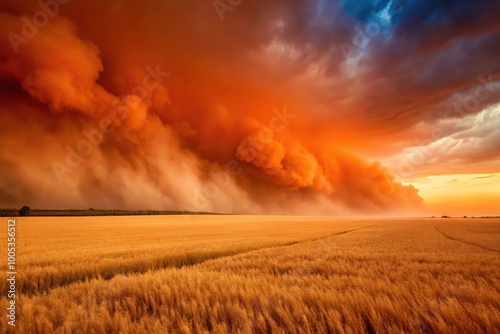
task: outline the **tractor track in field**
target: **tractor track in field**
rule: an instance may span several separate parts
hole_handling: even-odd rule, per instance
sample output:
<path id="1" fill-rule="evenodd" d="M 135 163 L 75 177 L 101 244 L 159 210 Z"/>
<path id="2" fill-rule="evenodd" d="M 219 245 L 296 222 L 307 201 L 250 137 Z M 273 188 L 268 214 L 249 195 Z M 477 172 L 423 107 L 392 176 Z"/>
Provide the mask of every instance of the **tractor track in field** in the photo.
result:
<path id="1" fill-rule="evenodd" d="M 108 281 L 118 276 L 128 276 L 144 274 L 151 271 L 155 271 L 172 268 L 178 268 L 176 269 L 193 267 L 204 263 L 210 261 L 229 257 L 242 255 L 267 249 L 281 248 L 309 242 L 318 241 L 369 228 L 381 223 L 377 223 L 362 227 L 338 232 L 324 236 L 308 239 L 269 246 L 269 245 L 252 249 L 244 250 L 240 252 L 231 252 L 216 254 L 200 260 L 193 258 L 187 257 L 186 260 L 178 264 L 171 264 L 160 266 L 154 269 L 136 270 L 131 270 L 114 273 L 101 273 L 98 275 L 83 276 L 79 278 L 61 284 L 57 284 L 53 286 L 46 287 L 35 292 L 29 291 L 24 291 L 20 290 L 20 293 L 30 297 L 38 295 L 41 293 L 48 293 L 52 290 L 58 288 L 64 288 L 75 284 L 87 282 L 94 279 L 101 279 Z"/>
<path id="2" fill-rule="evenodd" d="M 465 244 L 470 246 L 474 246 L 479 248 L 500 254 L 500 251 L 492 248 L 488 247 L 475 243 L 462 240 L 451 236 L 445 233 L 439 229 L 435 226 L 434 226 L 437 231 L 442 235 L 447 238 L 451 240 Z"/>
<path id="3" fill-rule="evenodd" d="M 368 226 L 366 226 L 359 228 L 349 230 L 338 232 L 337 233 L 326 236 L 314 238 L 296 242 L 283 245 L 276 247 L 281 247 L 288 246 L 293 244 L 297 244 L 302 243 L 315 241 L 322 240 L 333 237 L 349 233 L 365 229 L 372 227 L 381 223 L 376 223 Z"/>
<path id="4" fill-rule="evenodd" d="M 289 242 L 284 244 L 271 246 L 267 246 L 237 253 L 225 256 L 218 257 L 211 259 L 198 263 L 191 265 L 192 266 L 197 265 L 206 261 L 215 260 L 219 258 L 235 256 L 263 250 L 270 249 L 281 248 L 290 246 L 300 244 L 317 241 L 326 239 L 338 236 L 357 231 L 369 228 L 380 223 L 376 223 L 370 225 L 354 229 L 343 231 L 338 232 L 325 236 L 308 239 L 297 241 Z"/>

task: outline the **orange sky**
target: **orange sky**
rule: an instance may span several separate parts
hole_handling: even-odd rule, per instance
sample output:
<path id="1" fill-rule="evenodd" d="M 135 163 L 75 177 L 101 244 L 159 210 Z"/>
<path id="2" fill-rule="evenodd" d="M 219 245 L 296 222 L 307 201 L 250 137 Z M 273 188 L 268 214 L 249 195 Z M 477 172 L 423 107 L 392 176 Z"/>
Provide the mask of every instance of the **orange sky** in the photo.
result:
<path id="1" fill-rule="evenodd" d="M 494 216 L 498 215 L 498 203 L 500 203 L 500 173 L 493 174 L 470 174 L 452 175 L 430 176 L 419 179 L 413 180 L 413 184 L 420 190 L 420 195 L 427 200 L 427 211 L 432 215 L 440 216 L 443 215 L 466 216 L 481 216 L 485 215 Z"/>
<path id="2" fill-rule="evenodd" d="M 0 4 L 0 63 L 0 207 L 89 208 L 163 209 L 244 213 L 463 215 L 495 215 L 500 192 L 495 176 L 500 172 L 500 89 L 498 68 L 500 27 L 497 19 L 500 9 L 496 1 L 457 2 L 446 5 L 429 1 L 413 2 L 291 1 L 253 2 L 244 0 L 236 6 L 223 1 L 150 1 L 146 4 L 130 1 L 68 1 L 22 2 L 7 0 Z"/>

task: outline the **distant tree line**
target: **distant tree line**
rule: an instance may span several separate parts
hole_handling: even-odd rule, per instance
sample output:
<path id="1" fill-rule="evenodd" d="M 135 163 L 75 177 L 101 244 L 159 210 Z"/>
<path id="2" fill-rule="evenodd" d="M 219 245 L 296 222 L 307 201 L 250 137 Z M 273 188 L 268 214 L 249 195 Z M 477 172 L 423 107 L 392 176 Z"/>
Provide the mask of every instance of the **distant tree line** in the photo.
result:
<path id="1" fill-rule="evenodd" d="M 110 210 L 90 208 L 88 210 L 82 209 L 68 209 L 64 210 L 50 209 L 32 209 L 26 205 L 19 209 L 4 209 L 0 208 L 0 217 L 29 216 L 109 216 L 152 215 L 219 215 L 225 213 L 202 212 L 184 211 L 162 210 L 124 210 L 114 209 Z"/>

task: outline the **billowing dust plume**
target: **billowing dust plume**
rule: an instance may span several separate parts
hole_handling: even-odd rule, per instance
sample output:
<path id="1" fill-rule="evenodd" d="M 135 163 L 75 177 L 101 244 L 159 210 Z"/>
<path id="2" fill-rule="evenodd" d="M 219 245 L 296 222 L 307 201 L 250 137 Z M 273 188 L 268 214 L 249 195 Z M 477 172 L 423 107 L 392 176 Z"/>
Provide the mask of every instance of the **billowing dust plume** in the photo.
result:
<path id="1" fill-rule="evenodd" d="M 10 4 L 0 15 L 0 36 L 7 36 L 0 41 L 0 141 L 0 207 L 18 207 L 25 204 L 39 208 L 104 208 L 161 209 L 247 213 L 347 214 L 405 212 L 419 208 L 421 200 L 415 188 L 397 183 L 387 170 L 377 162 L 371 163 L 344 151 L 342 142 L 316 142 L 310 134 L 304 136 L 301 122 L 307 120 L 310 110 L 301 94 L 293 95 L 299 88 L 284 81 L 284 73 L 265 73 L 270 65 L 258 58 L 259 45 L 266 43 L 266 34 L 251 37 L 237 21 L 231 22 L 242 36 L 234 38 L 210 7 L 204 13 L 193 11 L 190 25 L 182 22 L 181 16 L 170 16 L 170 20 L 146 20 L 148 12 L 116 3 L 100 12 L 113 16 L 113 20 L 89 19 L 83 13 L 95 11 L 101 5 L 91 2 L 84 10 L 81 3 L 64 5 L 43 25 L 33 23 L 33 15 L 41 8 Z M 173 5 L 165 5 L 165 10 L 184 12 Z M 205 28 L 211 30 L 203 40 L 198 34 Z M 245 45 L 238 38 L 249 40 Z"/>

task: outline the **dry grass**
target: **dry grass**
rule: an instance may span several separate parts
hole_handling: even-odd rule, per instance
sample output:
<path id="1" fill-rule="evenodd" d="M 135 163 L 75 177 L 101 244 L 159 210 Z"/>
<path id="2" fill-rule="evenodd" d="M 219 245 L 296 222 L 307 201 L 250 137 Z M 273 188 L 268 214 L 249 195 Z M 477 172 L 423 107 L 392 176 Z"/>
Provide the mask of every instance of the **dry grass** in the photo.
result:
<path id="1" fill-rule="evenodd" d="M 457 219 L 451 222 L 441 222 L 436 226 L 440 232 L 446 236 L 452 239 L 480 247 L 496 251 L 500 253 L 500 229 L 498 223 L 499 219 L 473 219 L 471 224 L 467 219 Z"/>
<path id="2" fill-rule="evenodd" d="M 330 219 L 318 219 L 312 222 L 310 218 L 242 216 L 188 216 L 183 218 L 174 216 L 137 216 L 135 217 L 82 217 L 60 218 L 56 217 L 42 218 L 35 217 L 18 218 L 17 261 L 22 268 L 17 278 L 17 287 L 20 292 L 30 295 L 73 283 L 94 278 L 110 279 L 119 274 L 141 273 L 168 267 L 179 267 L 196 264 L 209 259 L 232 255 L 264 247 L 287 244 L 314 238 L 328 236 L 339 232 L 370 225 L 369 221 L 355 221 L 347 219 L 334 222 Z M 0 289 L 5 292 L 7 281 L 0 281 Z M 5 250 L 6 237 L 1 237 L 0 244 Z"/>
<path id="3" fill-rule="evenodd" d="M 19 300 L 17 333 L 314 333 L 500 333 L 500 258 L 495 251 L 458 241 L 458 237 L 488 248 L 493 242 L 499 243 L 500 220 L 489 221 L 487 226 L 479 220 L 451 220 L 423 219 L 370 221 L 353 220 L 337 222 L 333 220 L 304 221 L 300 219 L 289 222 L 279 217 L 266 224 L 261 217 L 236 223 L 217 221 L 221 217 L 211 217 L 189 232 L 190 225 L 171 226 L 170 232 L 182 238 L 171 237 L 159 246 L 169 252 L 169 243 L 175 240 L 189 244 L 184 251 L 197 244 L 188 241 L 206 242 L 199 252 L 211 252 L 212 247 L 235 253 L 238 242 L 248 242 L 249 247 L 242 247 L 244 253 L 208 260 L 190 267 L 161 269 L 127 276 L 119 275 L 110 280 L 98 279 L 50 289 L 47 293 L 38 293 L 32 296 L 22 295 Z M 119 228 L 108 226 L 117 239 L 107 241 L 110 252 L 126 247 L 115 242 L 128 237 Z M 41 242 L 24 247 L 60 247 Z M 445 236 L 435 228 L 446 233 L 455 233 L 456 241 Z M 89 233 L 83 224 L 74 235 Z M 134 250 L 150 249 L 138 241 Z M 2 332 L 7 326 L 3 318 L 0 324 Z M 363 226 L 367 228 L 342 233 Z M 22 235 L 27 238 L 26 224 Z"/>

